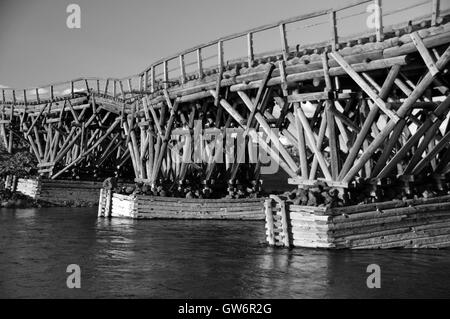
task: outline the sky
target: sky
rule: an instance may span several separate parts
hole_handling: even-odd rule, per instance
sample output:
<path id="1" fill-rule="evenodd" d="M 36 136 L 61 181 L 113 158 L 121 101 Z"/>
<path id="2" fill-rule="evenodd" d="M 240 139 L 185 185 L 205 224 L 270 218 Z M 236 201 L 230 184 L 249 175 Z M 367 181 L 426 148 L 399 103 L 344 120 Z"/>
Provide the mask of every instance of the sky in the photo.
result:
<path id="1" fill-rule="evenodd" d="M 354 2 L 354 0 L 331 1 L 327 0 L 151 0 L 0 0 L 0 86 L 20 88 L 35 86 L 82 77 L 115 77 L 119 78 L 141 72 L 154 61 L 182 50 L 223 36 L 287 18 Z M 69 29 L 66 25 L 67 16 L 66 9 L 70 3 L 78 4 L 81 9 L 81 29 Z M 400 0 L 400 2 L 419 2 L 424 0 Z M 314 37 L 318 34 L 308 33 L 308 37 Z M 383 0 L 387 2 L 395 0 Z"/>

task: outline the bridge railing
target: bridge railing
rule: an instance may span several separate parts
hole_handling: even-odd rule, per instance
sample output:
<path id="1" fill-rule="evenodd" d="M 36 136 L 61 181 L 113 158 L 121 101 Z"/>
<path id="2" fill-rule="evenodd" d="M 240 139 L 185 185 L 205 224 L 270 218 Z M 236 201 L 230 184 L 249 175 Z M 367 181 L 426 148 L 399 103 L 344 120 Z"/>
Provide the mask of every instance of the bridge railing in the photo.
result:
<path id="1" fill-rule="evenodd" d="M 91 91 L 112 96 L 126 98 L 127 94 L 139 91 L 153 92 L 170 87 L 172 83 L 183 84 L 191 79 L 201 79 L 216 72 L 221 76 L 223 69 L 229 67 L 236 63 L 243 63 L 250 67 L 254 65 L 257 59 L 270 56 L 286 61 L 292 53 L 299 52 L 312 44 L 320 43 L 319 34 L 325 34 L 322 45 L 330 46 L 332 50 L 338 49 L 339 44 L 347 40 L 344 34 L 346 29 L 344 21 L 347 21 L 347 29 L 354 35 L 354 30 L 367 24 L 370 15 L 372 25 L 368 32 L 363 32 L 364 36 L 373 36 L 378 41 L 382 41 L 384 34 L 383 20 L 387 18 L 396 23 L 409 21 L 414 18 L 407 10 L 421 9 L 414 14 L 420 13 L 423 17 L 423 10 L 429 8 L 429 18 L 434 25 L 440 22 L 440 13 L 443 9 L 443 3 L 439 0 L 421 0 L 400 8 L 398 6 L 389 11 L 383 9 L 382 0 L 358 0 L 344 6 L 320 11 L 295 17 L 220 38 L 210 42 L 196 46 L 165 58 L 159 60 L 149 66 L 141 73 L 124 78 L 81 78 L 59 83 L 55 83 L 33 88 L 20 89 L 8 88 L 2 88 L 0 98 L 3 104 L 16 104 L 39 103 L 43 100 L 52 100 L 56 97 L 69 96 L 76 96 L 76 94 Z M 245 53 L 236 55 L 237 49 L 232 47 L 233 43 L 240 48 L 245 48 Z M 328 28 L 328 32 L 314 32 L 314 28 L 323 30 Z M 306 37 L 303 43 L 298 44 L 300 36 Z M 407 20 L 399 21 L 399 12 Z M 386 5 L 396 3 L 398 1 L 386 2 Z M 278 42 L 275 48 L 271 45 Z"/>

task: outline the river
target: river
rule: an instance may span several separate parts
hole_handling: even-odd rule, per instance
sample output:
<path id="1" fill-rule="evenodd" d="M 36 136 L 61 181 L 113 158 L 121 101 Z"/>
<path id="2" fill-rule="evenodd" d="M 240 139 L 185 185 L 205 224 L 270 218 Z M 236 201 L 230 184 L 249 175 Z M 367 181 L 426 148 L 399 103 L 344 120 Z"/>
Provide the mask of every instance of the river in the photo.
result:
<path id="1" fill-rule="evenodd" d="M 414 297 L 435 298 L 450 298 L 450 250 L 413 250 L 335 251 L 304 249 L 277 249 L 266 246 L 264 239 L 264 223 L 243 221 L 202 221 L 97 219 L 95 208 L 43 208 L 37 209 L 0 209 L 0 298 L 410 298 Z M 78 264 L 81 270 L 81 289 L 69 289 L 66 285 L 68 264 Z M 381 269 L 381 288 L 369 289 L 365 281 L 370 274 L 366 272 L 368 264 L 378 264 Z"/>

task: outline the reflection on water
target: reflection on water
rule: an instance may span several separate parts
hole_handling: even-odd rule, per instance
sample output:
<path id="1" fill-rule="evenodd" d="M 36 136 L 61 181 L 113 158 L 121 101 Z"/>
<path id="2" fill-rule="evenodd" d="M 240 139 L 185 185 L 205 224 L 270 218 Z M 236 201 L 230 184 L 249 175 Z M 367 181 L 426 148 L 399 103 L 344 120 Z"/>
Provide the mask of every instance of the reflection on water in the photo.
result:
<path id="1" fill-rule="evenodd" d="M 21 210 L 0 210 L 0 297 L 73 298 L 85 297 L 90 298 L 124 297 L 151 298 L 319 298 L 420 297 L 450 297 L 450 250 L 332 251 L 300 249 L 287 250 L 267 247 L 264 242 L 264 222 L 228 221 L 148 221 L 96 219 L 96 209 L 45 208 Z M 379 264 L 382 272 L 382 289 L 368 289 L 366 285 L 366 266 L 373 263 Z M 70 264 L 78 264 L 81 268 L 81 289 L 66 289 L 66 267 Z"/>

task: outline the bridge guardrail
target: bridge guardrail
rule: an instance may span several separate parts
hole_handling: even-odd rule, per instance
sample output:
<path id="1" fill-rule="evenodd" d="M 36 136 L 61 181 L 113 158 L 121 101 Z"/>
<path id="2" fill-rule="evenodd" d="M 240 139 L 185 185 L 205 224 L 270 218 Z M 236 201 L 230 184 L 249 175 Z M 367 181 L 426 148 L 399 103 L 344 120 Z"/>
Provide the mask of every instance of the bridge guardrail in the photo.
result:
<path id="1" fill-rule="evenodd" d="M 270 56 L 279 56 L 280 59 L 287 60 L 293 48 L 297 50 L 308 45 L 306 44 L 301 45 L 290 42 L 288 36 L 289 27 L 291 32 L 319 26 L 329 28 L 330 37 L 324 41 L 334 50 L 338 48 L 340 41 L 344 39 L 338 27 L 340 21 L 360 15 L 367 19 L 368 9 L 361 11 L 361 5 L 373 5 L 374 30 L 364 34 L 371 34 L 376 37 L 376 41 L 382 41 L 384 34 L 383 18 L 418 7 L 430 6 L 431 25 L 440 24 L 440 14 L 442 7 L 440 0 L 425 0 L 403 8 L 399 8 L 383 13 L 382 6 L 382 0 L 357 0 L 347 5 L 294 17 L 227 36 L 191 48 L 154 62 L 141 73 L 123 78 L 82 78 L 30 88 L 2 88 L 0 98 L 3 104 L 17 104 L 38 103 L 45 99 L 53 100 L 57 96 L 74 96 L 78 93 L 93 91 L 102 94 L 125 98 L 127 94 L 137 91 L 144 91 L 152 93 L 160 89 L 168 89 L 173 82 L 183 84 L 191 77 L 200 79 L 204 77 L 207 69 L 220 75 L 226 66 L 235 63 L 242 62 L 251 67 L 258 57 Z M 280 46 L 271 50 L 266 50 L 260 53 L 255 52 L 255 37 L 262 34 L 266 35 L 278 29 Z M 246 57 L 230 58 L 226 59 L 224 48 L 230 41 L 245 39 Z M 305 26 L 295 25 L 302 22 L 311 22 Z M 212 53 L 208 55 L 203 54 L 209 49 L 213 49 Z M 190 61 L 186 62 L 187 56 L 191 57 Z M 351 9 L 360 9 L 353 13 Z M 408 14 L 408 20 L 412 18 Z M 209 65 L 207 61 L 212 61 Z"/>

